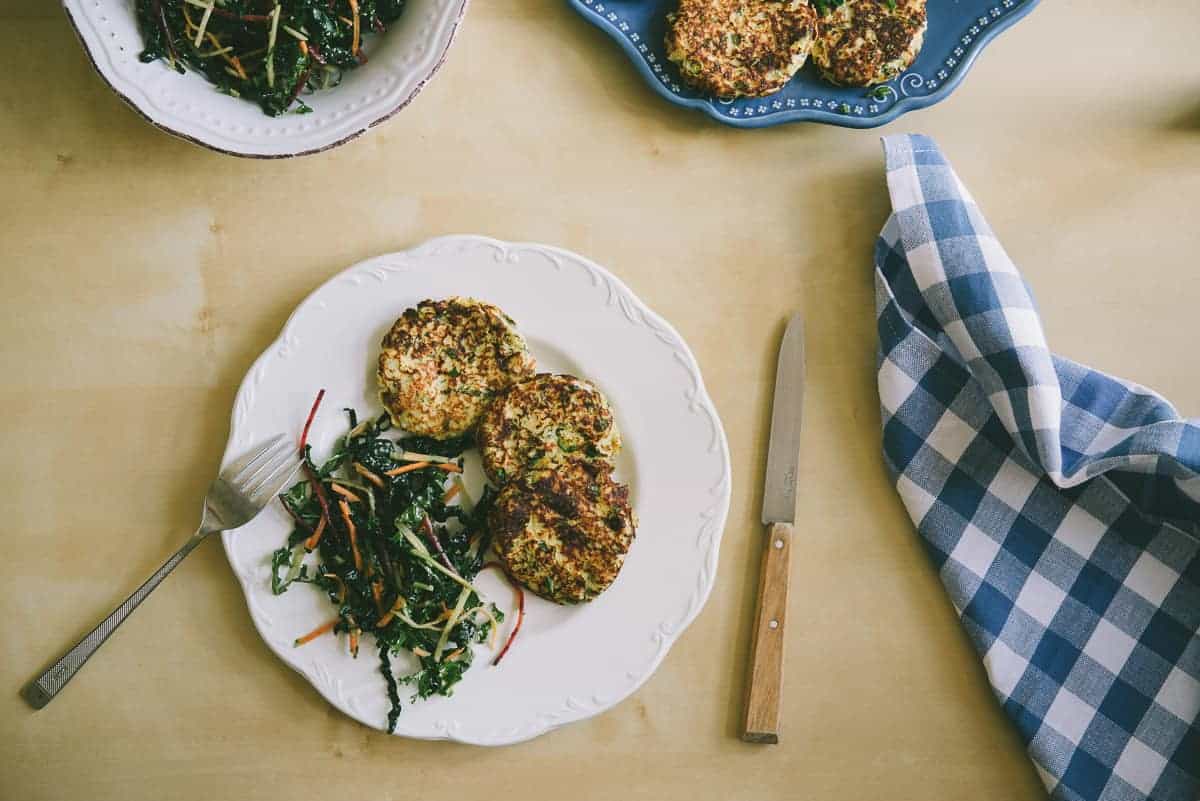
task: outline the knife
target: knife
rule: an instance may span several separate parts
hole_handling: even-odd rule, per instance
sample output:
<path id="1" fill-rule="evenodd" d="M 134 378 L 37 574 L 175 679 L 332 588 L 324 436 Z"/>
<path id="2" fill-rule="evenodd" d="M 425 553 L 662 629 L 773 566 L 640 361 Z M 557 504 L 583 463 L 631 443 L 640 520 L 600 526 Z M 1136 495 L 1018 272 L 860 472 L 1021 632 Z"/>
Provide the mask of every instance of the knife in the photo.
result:
<path id="1" fill-rule="evenodd" d="M 805 369 L 803 322 L 799 312 L 789 318 L 778 356 L 763 502 L 762 520 L 766 530 L 748 675 L 748 686 L 742 740 L 756 743 L 777 743 L 779 739 L 784 653 L 784 637 L 789 587 L 789 563 L 794 521 Z"/>

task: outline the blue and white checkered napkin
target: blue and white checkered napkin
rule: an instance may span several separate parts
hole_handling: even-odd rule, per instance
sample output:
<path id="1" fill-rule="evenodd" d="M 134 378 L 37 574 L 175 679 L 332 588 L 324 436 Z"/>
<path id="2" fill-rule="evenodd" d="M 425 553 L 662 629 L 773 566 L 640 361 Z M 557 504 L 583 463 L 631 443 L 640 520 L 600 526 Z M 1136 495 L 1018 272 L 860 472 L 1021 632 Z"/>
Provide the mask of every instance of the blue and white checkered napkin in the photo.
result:
<path id="1" fill-rule="evenodd" d="M 1153 392 L 1051 354 L 1031 294 L 970 196 L 931 139 L 919 136 L 892 136 L 884 139 L 892 213 L 881 234 L 875 255 L 884 453 L 899 492 L 986 667 L 994 691 L 1017 728 L 1052 797 L 1064 801 L 1198 801 L 1200 790 L 1200 423 L 1183 420 L 1171 405 Z M 1180 342 L 1180 369 L 1195 370 L 1195 352 Z"/>

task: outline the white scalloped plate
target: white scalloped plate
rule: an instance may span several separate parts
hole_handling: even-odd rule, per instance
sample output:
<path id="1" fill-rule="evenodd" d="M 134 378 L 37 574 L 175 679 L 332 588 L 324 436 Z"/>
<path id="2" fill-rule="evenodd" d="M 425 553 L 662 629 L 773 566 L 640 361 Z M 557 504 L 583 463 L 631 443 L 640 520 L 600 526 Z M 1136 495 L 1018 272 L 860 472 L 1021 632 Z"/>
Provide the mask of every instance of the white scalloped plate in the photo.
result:
<path id="1" fill-rule="evenodd" d="M 201 76 L 192 72 L 179 75 L 160 62 L 144 64 L 137 58 L 143 47 L 134 12 L 134 0 L 63 0 L 63 6 L 94 68 L 115 93 L 153 125 L 173 135 L 226 154 L 262 158 L 279 158 L 317 153 L 350 141 L 403 109 L 430 80 L 444 61 L 467 5 L 467 0 L 410 0 L 402 16 L 382 35 L 370 37 L 364 47 L 371 60 L 361 68 L 347 72 L 340 86 L 304 97 L 313 110 L 309 115 L 286 114 L 276 118 L 266 117 L 256 103 L 221 94 Z"/>
<path id="2" fill-rule="evenodd" d="M 606 710 L 632 693 L 651 675 L 672 644 L 701 609 L 712 587 L 730 494 L 730 470 L 726 439 L 693 357 L 679 335 L 608 271 L 568 251 L 535 244 L 509 244 L 472 235 L 435 239 L 413 250 L 379 257 L 353 266 L 316 290 L 293 312 L 280 337 L 257 360 L 238 390 L 224 463 L 275 432 L 298 432 L 318 387 L 328 394 L 310 436 L 319 459 L 345 430 L 344 406 L 378 412 L 373 369 L 379 341 L 397 315 L 422 299 L 464 294 L 495 303 L 515 318 L 543 370 L 570 372 L 594 380 L 611 399 L 625 443 L 616 477 L 630 484 L 639 522 L 636 539 L 616 583 L 594 602 L 575 608 L 560 607 L 528 595 L 525 625 L 501 667 L 489 667 L 486 645 L 451 697 L 405 703 L 396 734 L 493 746 L 515 743 Z M 269 590 L 269 557 L 291 531 L 287 514 L 274 504 L 247 527 L 222 535 L 226 553 L 245 593 L 250 614 L 264 640 L 284 662 L 304 675 L 332 705 L 368 726 L 385 730 L 388 703 L 374 648 L 365 646 L 357 660 L 350 659 L 344 638 L 325 637 L 296 649 L 292 639 L 329 617 L 329 602 L 315 589 L 301 585 L 276 598 Z M 483 593 L 506 610 L 512 607 L 511 591 L 490 571 L 479 578 Z"/>

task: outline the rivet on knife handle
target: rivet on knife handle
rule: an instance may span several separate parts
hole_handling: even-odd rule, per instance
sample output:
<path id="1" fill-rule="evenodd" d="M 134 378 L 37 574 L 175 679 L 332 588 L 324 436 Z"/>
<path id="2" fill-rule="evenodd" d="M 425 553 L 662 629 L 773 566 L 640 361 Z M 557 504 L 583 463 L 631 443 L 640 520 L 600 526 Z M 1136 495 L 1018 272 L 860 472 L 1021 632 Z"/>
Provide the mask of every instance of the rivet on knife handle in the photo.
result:
<path id="1" fill-rule="evenodd" d="M 748 676 L 748 687 L 742 738 L 748 742 L 777 743 L 779 739 L 784 661 L 784 639 L 789 589 L 789 573 L 788 566 L 793 529 L 789 523 L 775 523 L 770 526 L 763 555 Z"/>

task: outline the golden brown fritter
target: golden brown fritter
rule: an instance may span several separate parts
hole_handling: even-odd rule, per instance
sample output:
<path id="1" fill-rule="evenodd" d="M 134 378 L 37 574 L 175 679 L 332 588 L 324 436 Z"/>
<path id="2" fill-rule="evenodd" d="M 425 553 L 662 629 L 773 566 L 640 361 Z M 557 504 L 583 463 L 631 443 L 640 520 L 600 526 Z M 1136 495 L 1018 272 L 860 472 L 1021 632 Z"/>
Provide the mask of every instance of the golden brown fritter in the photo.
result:
<path id="1" fill-rule="evenodd" d="M 443 439 L 471 432 L 493 397 L 513 383 L 534 374 L 534 360 L 513 321 L 495 306 L 475 300 L 453 297 L 443 300 L 426 300 L 404 312 L 381 342 L 378 373 L 382 402 L 397 426 L 411 433 Z"/>
<path id="2" fill-rule="evenodd" d="M 668 28 L 665 41 L 668 58 L 677 65 L 685 82 L 708 95 L 726 99 L 742 96 L 763 96 L 780 90 L 804 64 L 815 36 L 816 14 L 805 0 L 680 0 L 678 9 L 667 16 Z"/>
<path id="3" fill-rule="evenodd" d="M 554 466 L 570 459 L 580 459 L 600 464 L 611 470 L 613 459 L 620 449 L 622 441 L 606 397 L 590 382 L 568 375 L 539 374 L 511 386 L 494 400 L 480 421 L 477 436 L 484 471 L 493 483 L 502 485 L 532 468 Z"/>
<path id="4" fill-rule="evenodd" d="M 548 470 L 535 470 L 510 483 L 499 493 L 489 517 L 497 554 L 509 576 L 542 597 L 561 605 L 590 601 L 614 582 L 635 536 L 635 519 L 630 506 L 628 487 L 614 482 L 604 468 L 576 461 Z"/>
<path id="5" fill-rule="evenodd" d="M 825 79 L 837 85 L 852 86 L 868 86 L 886 81 L 899 75 L 912 64 L 921 49 L 927 24 L 925 0 L 849 0 L 819 19 L 817 37 L 812 47 L 813 59 Z"/>

